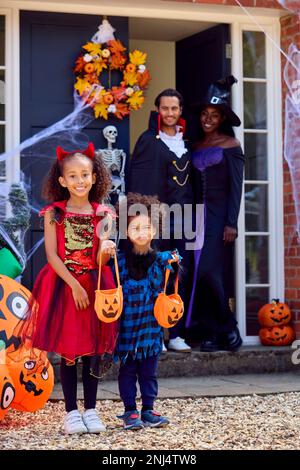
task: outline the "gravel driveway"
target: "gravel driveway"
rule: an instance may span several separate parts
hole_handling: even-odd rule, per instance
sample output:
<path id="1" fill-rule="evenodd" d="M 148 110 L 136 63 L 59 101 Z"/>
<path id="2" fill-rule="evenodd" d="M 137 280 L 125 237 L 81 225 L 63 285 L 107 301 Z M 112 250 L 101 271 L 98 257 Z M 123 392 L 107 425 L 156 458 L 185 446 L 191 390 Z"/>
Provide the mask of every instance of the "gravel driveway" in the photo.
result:
<path id="1" fill-rule="evenodd" d="M 64 410 L 64 402 L 48 402 L 45 408 L 35 413 L 22 413 L 11 409 L 0 424 L 0 449 L 48 449 L 135 450 L 142 449 L 146 450 L 242 449 L 300 449 L 300 393 L 293 392 L 274 395 L 230 397 L 175 399 L 165 399 L 157 400 L 157 410 L 170 418 L 171 423 L 168 427 L 160 429 L 145 429 L 138 431 L 124 431 L 121 426 L 121 421 L 115 417 L 123 411 L 121 402 L 106 400 L 97 402 L 97 407 L 107 427 L 107 431 L 99 435 L 64 436 L 62 425 Z"/>

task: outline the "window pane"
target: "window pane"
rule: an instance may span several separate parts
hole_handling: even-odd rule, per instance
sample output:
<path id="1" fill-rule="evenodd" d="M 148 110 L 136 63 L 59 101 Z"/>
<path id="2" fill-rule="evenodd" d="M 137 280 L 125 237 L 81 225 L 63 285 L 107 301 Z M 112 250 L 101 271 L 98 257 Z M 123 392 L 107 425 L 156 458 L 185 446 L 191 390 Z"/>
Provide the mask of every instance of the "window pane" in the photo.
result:
<path id="1" fill-rule="evenodd" d="M 246 284 L 254 284 L 269 283 L 269 271 L 268 267 L 269 263 L 268 245 L 269 237 L 267 236 L 246 236 Z"/>
<path id="2" fill-rule="evenodd" d="M 5 74 L 4 70 L 0 70 L 0 121 L 3 120 L 5 120 Z"/>
<path id="3" fill-rule="evenodd" d="M 246 335 L 251 336 L 257 336 L 259 332 L 260 327 L 258 323 L 258 312 L 261 307 L 265 304 L 269 302 L 269 288 L 263 287 L 262 288 L 258 287 L 247 287 L 246 290 Z"/>
<path id="4" fill-rule="evenodd" d="M 266 129 L 267 125 L 266 110 L 266 83 L 260 83 L 244 82 L 244 127 L 251 129 Z"/>
<path id="5" fill-rule="evenodd" d="M 266 78 L 266 67 L 265 44 L 265 36 L 263 32 L 243 31 L 243 73 L 244 77 L 253 78 Z"/>
<path id="6" fill-rule="evenodd" d="M 268 185 L 263 185 L 245 184 L 245 227 L 246 231 L 263 231 L 261 232 L 268 231 Z"/>
<path id="7" fill-rule="evenodd" d="M 244 137 L 245 157 L 245 180 L 268 180 L 267 157 L 267 134 L 253 134 L 245 133 Z"/>
<path id="8" fill-rule="evenodd" d="M 3 66 L 5 65 L 5 16 L 1 15 L 0 16 L 0 65 Z"/>
<path id="9" fill-rule="evenodd" d="M 4 153 L 5 149 L 5 129 L 4 125 L 0 125 L 0 154 L 3 153 Z"/>

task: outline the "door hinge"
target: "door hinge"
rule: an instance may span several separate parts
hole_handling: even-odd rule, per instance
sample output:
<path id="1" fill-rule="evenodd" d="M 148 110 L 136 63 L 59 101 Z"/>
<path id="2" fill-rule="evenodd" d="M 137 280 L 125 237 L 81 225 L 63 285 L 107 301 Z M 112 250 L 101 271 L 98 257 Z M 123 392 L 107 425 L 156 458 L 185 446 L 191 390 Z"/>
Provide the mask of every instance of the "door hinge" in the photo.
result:
<path id="1" fill-rule="evenodd" d="M 232 59 L 232 45 L 231 43 L 227 43 L 226 46 L 225 51 L 226 55 L 226 59 Z"/>

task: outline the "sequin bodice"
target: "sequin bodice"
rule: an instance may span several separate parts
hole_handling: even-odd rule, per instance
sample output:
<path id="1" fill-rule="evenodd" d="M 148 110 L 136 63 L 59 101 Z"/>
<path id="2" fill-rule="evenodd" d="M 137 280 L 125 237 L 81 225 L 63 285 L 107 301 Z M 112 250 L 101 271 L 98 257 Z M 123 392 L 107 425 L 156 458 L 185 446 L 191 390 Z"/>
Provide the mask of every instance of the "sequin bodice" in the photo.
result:
<path id="1" fill-rule="evenodd" d="M 93 248 L 94 232 L 93 215 L 66 214 L 64 221 L 65 243 L 65 256 L 64 263 L 68 269 L 78 275 L 83 274 L 96 267 L 93 258 Z"/>

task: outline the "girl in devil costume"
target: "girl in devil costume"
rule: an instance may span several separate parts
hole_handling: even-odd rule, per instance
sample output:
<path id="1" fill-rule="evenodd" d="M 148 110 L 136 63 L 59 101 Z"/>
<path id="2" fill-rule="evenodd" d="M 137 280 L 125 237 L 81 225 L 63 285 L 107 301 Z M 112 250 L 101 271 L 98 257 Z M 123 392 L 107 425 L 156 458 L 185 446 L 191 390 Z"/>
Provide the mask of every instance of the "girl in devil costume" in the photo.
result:
<path id="1" fill-rule="evenodd" d="M 97 225 L 110 210 L 95 201 L 100 201 L 107 196 L 110 185 L 110 178 L 100 158 L 96 158 L 93 144 L 89 143 L 88 148 L 83 151 L 66 152 L 61 147 L 57 147 L 57 158 L 52 167 L 44 188 L 44 197 L 53 202 L 41 210 L 40 215 L 44 216 L 45 246 L 48 263 L 40 272 L 35 282 L 31 304 L 27 317 L 20 330 L 22 341 L 41 350 L 55 352 L 61 355 L 61 380 L 67 414 L 64 423 L 66 434 L 104 431 L 105 427 L 98 416 L 95 409 L 98 380 L 96 370 L 100 358 L 111 357 L 115 347 L 117 332 L 116 323 L 102 323 L 98 318 L 94 309 L 94 298 L 98 273 L 97 264 L 100 254 L 100 249 L 107 249 L 112 242 L 108 240 L 99 241 L 96 232 Z M 77 360 L 82 357 L 83 367 L 82 372 L 85 412 L 81 415 L 77 408 Z M 114 288 L 115 285 L 111 269 L 105 265 L 102 271 L 101 285 L 106 289 Z"/>

